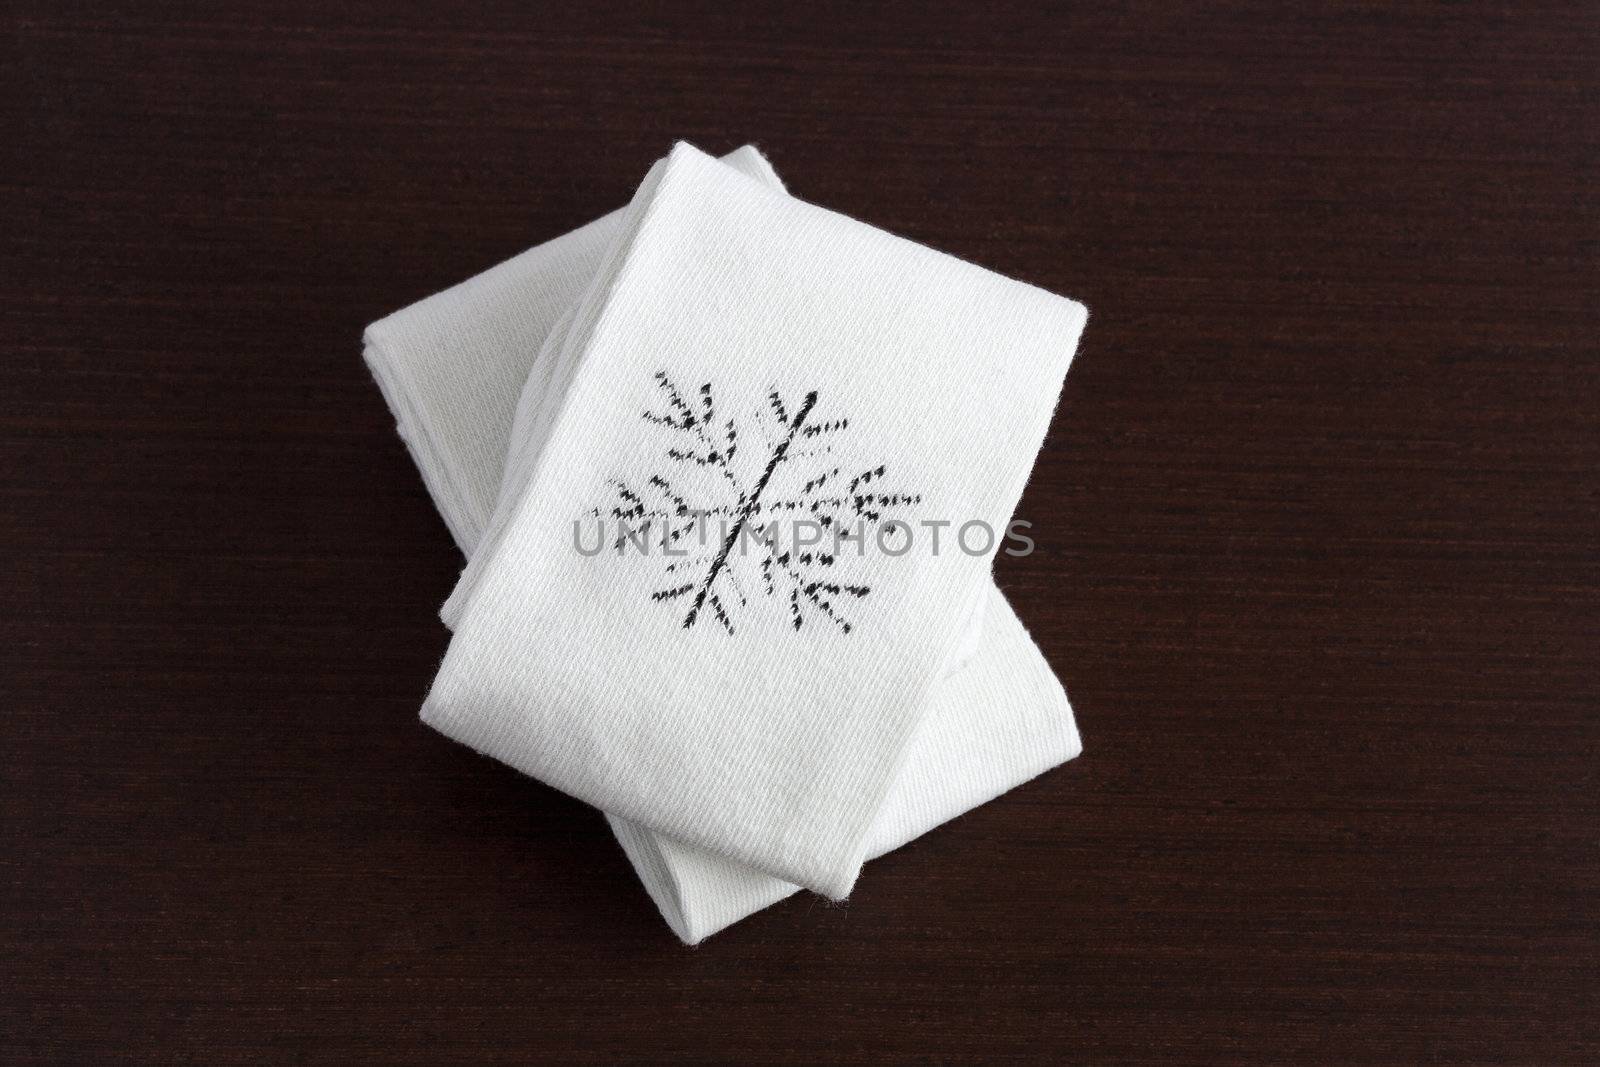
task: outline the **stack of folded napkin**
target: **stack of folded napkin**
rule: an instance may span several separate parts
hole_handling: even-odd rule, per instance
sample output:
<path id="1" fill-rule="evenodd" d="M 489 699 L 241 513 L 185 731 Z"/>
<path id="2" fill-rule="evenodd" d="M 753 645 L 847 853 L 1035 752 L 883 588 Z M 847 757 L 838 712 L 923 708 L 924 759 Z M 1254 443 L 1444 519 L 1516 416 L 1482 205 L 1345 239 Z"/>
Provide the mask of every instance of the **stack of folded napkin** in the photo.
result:
<path id="1" fill-rule="evenodd" d="M 441 614 L 455 633 L 421 713 L 440 732 L 602 809 L 670 928 L 690 945 L 803 887 L 842 900 L 865 862 L 1079 754 L 1080 742 L 1063 688 L 991 579 L 991 566 L 1043 438 L 1087 313 L 1082 306 L 788 196 L 765 159 L 749 146 L 717 161 L 682 143 L 651 169 L 628 206 L 369 326 L 364 356 L 468 565 Z"/>

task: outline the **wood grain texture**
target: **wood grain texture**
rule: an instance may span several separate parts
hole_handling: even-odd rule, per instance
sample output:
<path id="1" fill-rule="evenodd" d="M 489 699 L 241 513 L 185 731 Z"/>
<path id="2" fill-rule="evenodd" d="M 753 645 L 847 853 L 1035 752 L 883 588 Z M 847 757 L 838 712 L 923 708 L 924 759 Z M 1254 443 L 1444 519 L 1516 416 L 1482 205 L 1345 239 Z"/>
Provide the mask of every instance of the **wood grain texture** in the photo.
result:
<path id="1" fill-rule="evenodd" d="M 1551 1064 L 1600 1062 L 1600 381 L 1599 10 L 1593 5 L 1043 5 L 649 4 L 627 7 L 19 3 L 3 14 L 0 332 L 0 1061 L 33 1062 L 774 1062 L 991 1061 Z M 363 324 L 623 202 L 649 163 L 680 136 L 715 152 L 758 141 L 797 194 L 1088 303 L 1094 314 L 1021 514 L 1037 524 L 1038 553 L 1000 563 L 1000 580 L 1069 688 L 1087 741 L 1085 757 L 869 866 L 847 908 L 796 898 L 688 952 L 670 938 L 595 812 L 426 731 L 415 714 L 447 637 L 433 616 L 459 565 L 357 354 Z"/>

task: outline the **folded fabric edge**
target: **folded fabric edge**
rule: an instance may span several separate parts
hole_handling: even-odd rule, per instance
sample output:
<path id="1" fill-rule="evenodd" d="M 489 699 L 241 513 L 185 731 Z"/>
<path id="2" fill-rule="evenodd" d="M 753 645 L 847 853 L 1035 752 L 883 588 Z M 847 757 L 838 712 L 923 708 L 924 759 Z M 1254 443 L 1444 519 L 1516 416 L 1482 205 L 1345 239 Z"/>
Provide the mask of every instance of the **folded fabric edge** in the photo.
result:
<path id="1" fill-rule="evenodd" d="M 781 192 L 788 192 L 786 186 L 759 147 L 751 142 L 724 156 L 719 157 L 720 161 L 739 170 L 755 180 L 762 182 Z"/>
<path id="2" fill-rule="evenodd" d="M 422 476 L 425 487 L 461 552 L 469 557 L 477 540 L 477 531 L 468 528 L 470 509 L 461 494 L 448 462 L 433 446 L 431 436 L 423 429 L 430 423 L 426 412 L 421 409 L 421 393 L 407 377 L 402 360 L 392 358 L 384 346 L 380 324 L 372 324 L 363 334 L 363 358 L 396 421 L 397 432 Z"/>
<path id="3" fill-rule="evenodd" d="M 980 658 L 965 678 L 960 671 L 945 680 L 956 687 L 949 698 L 957 717 L 927 724 L 928 733 L 913 743 L 919 752 L 952 754 L 943 762 L 914 756 L 897 782 L 873 827 L 868 862 L 901 848 L 1080 756 L 1083 750 L 1081 735 L 1065 688 L 1001 591 L 991 586 L 987 616 L 997 635 L 1011 647 L 1006 667 Z M 641 856 L 635 870 L 670 927 L 688 944 L 695 944 L 797 892 L 798 887 L 705 851 L 641 829 L 613 816 L 607 816 L 630 858 Z M 974 736 L 962 728 L 962 712 L 970 712 L 976 693 L 1007 692 L 997 707 L 1027 711 L 1021 720 L 1002 726 L 991 736 Z M 960 765 L 980 764 L 987 770 L 963 776 L 950 760 Z M 927 797 L 942 798 L 942 803 L 928 803 Z M 632 845 L 625 835 L 637 835 Z"/>
<path id="4" fill-rule="evenodd" d="M 690 927 L 678 881 L 663 857 L 653 835 L 634 824 L 618 819 L 607 812 L 606 820 L 644 887 L 648 895 L 671 930 L 685 945 L 694 946 L 707 934 Z"/>

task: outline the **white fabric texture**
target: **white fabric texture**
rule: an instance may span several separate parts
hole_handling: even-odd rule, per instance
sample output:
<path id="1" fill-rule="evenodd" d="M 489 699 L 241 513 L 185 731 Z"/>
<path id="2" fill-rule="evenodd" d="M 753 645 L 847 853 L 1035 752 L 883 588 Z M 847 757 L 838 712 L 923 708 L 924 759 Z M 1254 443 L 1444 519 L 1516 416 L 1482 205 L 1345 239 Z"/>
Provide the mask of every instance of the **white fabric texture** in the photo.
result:
<path id="1" fill-rule="evenodd" d="M 588 283 L 621 223 L 620 210 L 393 314 L 367 329 L 363 352 L 439 511 L 465 554 L 470 556 L 490 518 L 513 430 L 512 405 L 525 380 L 524 408 L 534 397 L 536 357 L 555 326 Z M 986 598 L 990 608 L 967 670 L 935 686 L 926 729 L 919 735 L 874 827 L 874 854 L 881 854 L 1077 755 L 1082 749 L 1065 693 L 999 591 L 990 585 Z M 607 819 L 669 927 L 690 945 L 799 890 L 797 886 L 661 837 L 613 816 Z M 776 186 L 778 182 L 758 152 L 746 147 L 723 160 Z"/>
<path id="2" fill-rule="evenodd" d="M 626 831 L 622 841 L 648 878 L 683 844 L 843 898 L 867 855 L 914 834 L 934 809 L 916 805 L 898 833 L 879 833 L 899 773 L 938 725 L 934 684 L 958 656 L 969 610 L 988 584 L 989 555 L 916 551 L 902 557 L 763 551 L 736 562 L 720 532 L 698 562 L 671 563 L 650 554 L 582 556 L 572 545 L 576 517 L 611 512 L 673 528 L 672 509 L 639 496 L 691 494 L 740 528 L 810 502 L 812 514 L 882 525 L 883 513 L 926 511 L 1003 530 L 1027 475 L 1086 315 L 1081 306 L 791 199 L 682 145 L 646 179 L 566 327 L 550 336 L 551 373 L 528 437 L 527 483 L 468 569 L 475 587 L 423 713 L 441 731 L 667 838 L 651 855 Z M 436 488 L 417 442 L 407 437 L 442 508 L 460 488 Z M 990 605 L 997 632 L 1014 620 L 1002 602 Z M 392 374 L 384 390 L 405 425 Z M 690 940 L 699 923 L 691 917 L 674 926 Z M 736 423 L 745 449 L 734 464 Z"/>

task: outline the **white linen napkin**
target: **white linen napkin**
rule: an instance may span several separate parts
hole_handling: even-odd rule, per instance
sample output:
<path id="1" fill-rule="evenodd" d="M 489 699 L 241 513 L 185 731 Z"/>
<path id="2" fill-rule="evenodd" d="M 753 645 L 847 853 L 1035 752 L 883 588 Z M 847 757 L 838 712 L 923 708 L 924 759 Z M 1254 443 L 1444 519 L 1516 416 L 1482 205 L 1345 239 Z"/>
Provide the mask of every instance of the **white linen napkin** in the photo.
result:
<path id="1" fill-rule="evenodd" d="M 990 552 L 888 556 L 758 546 L 750 557 L 732 553 L 744 529 L 789 510 L 870 531 L 922 505 L 958 523 L 974 519 L 1002 530 L 1024 482 L 1085 316 L 1081 307 L 774 192 L 682 145 L 651 173 L 559 343 L 527 484 L 488 553 L 474 555 L 476 587 L 423 713 L 429 723 L 554 785 L 676 840 L 841 897 L 850 889 L 938 678 L 959 647 L 965 609 L 985 586 Z M 648 520 L 680 537 L 685 493 L 731 526 L 685 560 L 578 552 L 572 522 L 584 513 Z"/>
<path id="2" fill-rule="evenodd" d="M 515 423 L 511 411 L 522 382 L 528 382 L 520 408 L 529 408 L 536 392 L 535 359 L 555 325 L 593 276 L 621 221 L 620 210 L 386 317 L 365 331 L 364 354 L 439 511 L 465 554 L 470 556 L 490 518 Z M 919 735 L 873 827 L 873 854 L 881 854 L 1077 755 L 1082 747 L 1065 693 L 997 588 L 989 585 L 984 626 L 967 668 L 935 685 L 928 727 Z M 612 815 L 607 819 L 669 927 L 690 945 L 799 890 L 795 885 L 650 833 Z M 723 161 L 781 189 L 761 154 L 746 146 Z"/>

